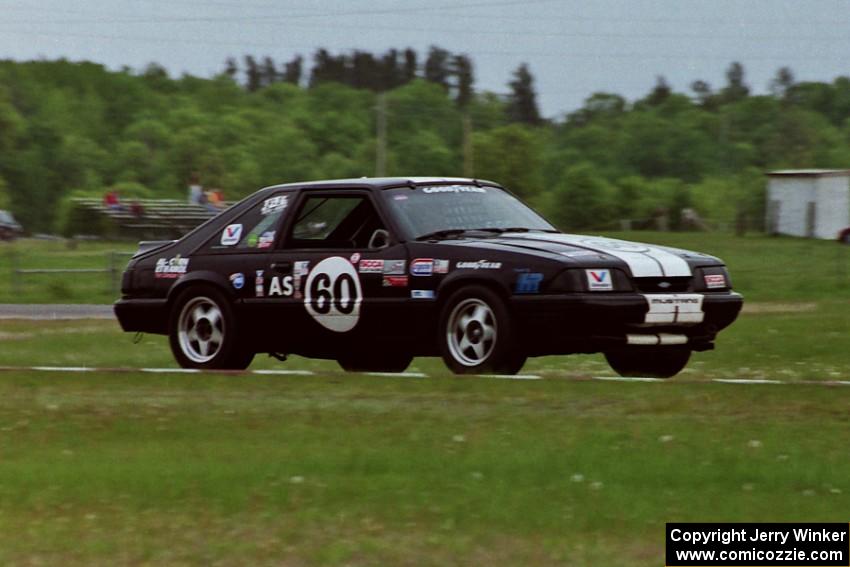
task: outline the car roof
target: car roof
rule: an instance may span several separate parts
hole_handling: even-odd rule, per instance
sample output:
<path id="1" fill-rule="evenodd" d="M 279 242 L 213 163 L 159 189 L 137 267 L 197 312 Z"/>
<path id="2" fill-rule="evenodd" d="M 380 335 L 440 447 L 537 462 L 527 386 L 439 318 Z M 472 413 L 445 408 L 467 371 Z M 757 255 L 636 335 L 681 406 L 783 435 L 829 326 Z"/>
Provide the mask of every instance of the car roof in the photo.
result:
<path id="1" fill-rule="evenodd" d="M 318 189 L 343 189 L 347 188 L 358 189 L 368 188 L 385 189 L 409 186 L 452 185 L 485 185 L 499 187 L 500 185 L 491 181 L 468 178 L 442 177 L 379 177 L 373 178 L 363 177 L 358 178 L 327 180 L 282 184 L 265 187 L 259 192 L 268 192 L 285 188 L 296 188 L 309 190 Z"/>

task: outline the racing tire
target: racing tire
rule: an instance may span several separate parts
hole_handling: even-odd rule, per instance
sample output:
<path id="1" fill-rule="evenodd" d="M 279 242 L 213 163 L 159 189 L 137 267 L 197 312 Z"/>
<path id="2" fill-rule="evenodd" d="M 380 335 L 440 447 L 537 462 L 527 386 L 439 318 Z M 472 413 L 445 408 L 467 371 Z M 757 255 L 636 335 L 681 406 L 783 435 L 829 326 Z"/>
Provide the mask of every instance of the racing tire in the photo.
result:
<path id="1" fill-rule="evenodd" d="M 691 355 L 691 351 L 686 349 L 636 347 L 606 352 L 605 356 L 608 363 L 615 372 L 624 377 L 641 377 L 670 378 L 679 373 L 687 364 Z"/>
<path id="2" fill-rule="evenodd" d="M 219 289 L 209 285 L 194 285 L 181 292 L 173 304 L 169 324 L 169 341 L 172 352 L 179 365 L 184 368 L 243 370 L 249 366 L 255 354 L 240 341 L 238 325 L 231 302 Z"/>
<path id="3" fill-rule="evenodd" d="M 337 361 L 341 368 L 347 372 L 389 372 L 396 373 L 405 371 L 412 361 L 413 357 L 410 355 L 401 354 L 389 355 L 378 355 L 372 356 L 359 354 L 357 355 L 349 355 L 340 357 Z"/>
<path id="4" fill-rule="evenodd" d="M 440 352 L 445 364 L 454 374 L 476 374 L 487 373 L 513 375 L 519 372 L 525 363 L 528 355 L 516 345 L 516 332 L 512 325 L 510 313 L 502 298 L 489 288 L 477 284 L 460 289 L 450 296 L 442 308 L 438 327 Z"/>

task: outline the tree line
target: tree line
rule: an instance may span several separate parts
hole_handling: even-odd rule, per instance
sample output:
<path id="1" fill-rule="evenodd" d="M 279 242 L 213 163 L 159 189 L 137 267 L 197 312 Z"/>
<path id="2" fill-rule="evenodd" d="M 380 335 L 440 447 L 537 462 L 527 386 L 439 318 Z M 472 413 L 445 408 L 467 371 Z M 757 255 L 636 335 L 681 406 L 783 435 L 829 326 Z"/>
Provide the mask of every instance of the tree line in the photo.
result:
<path id="1" fill-rule="evenodd" d="M 573 112 L 548 120 L 540 117 L 532 72 L 523 63 L 508 77 L 506 95 L 476 89 L 473 61 L 433 46 L 423 58 L 410 48 L 382 53 L 315 51 L 308 66 L 301 55 L 281 63 L 268 56 L 226 60 L 222 72 L 211 78 L 171 77 L 160 65 L 111 71 L 96 63 L 64 61 L 0 62 L 0 208 L 10 208 L 30 232 L 55 231 L 64 201 L 73 196 L 101 196 L 108 189 L 117 189 L 126 197 L 185 197 L 188 180 L 196 176 L 206 188 L 221 188 L 232 201 L 268 184 L 305 180 L 373 175 L 382 147 L 387 175 L 467 175 L 501 181 L 567 230 L 615 229 L 623 218 L 640 227 L 663 215 L 677 229 L 683 208 L 694 209 L 710 224 L 725 226 L 745 223 L 757 229 L 763 217 L 764 170 L 789 167 L 848 167 L 850 161 L 850 78 L 840 77 L 831 82 L 796 82 L 790 69 L 780 68 L 765 95 L 753 95 L 742 65 L 733 62 L 727 70 L 726 83 L 717 87 L 696 79 L 687 93 L 676 93 L 662 76 L 645 96 L 632 102 L 615 93 L 593 93 Z M 376 135 L 379 114 L 387 125 L 383 141 Z"/>

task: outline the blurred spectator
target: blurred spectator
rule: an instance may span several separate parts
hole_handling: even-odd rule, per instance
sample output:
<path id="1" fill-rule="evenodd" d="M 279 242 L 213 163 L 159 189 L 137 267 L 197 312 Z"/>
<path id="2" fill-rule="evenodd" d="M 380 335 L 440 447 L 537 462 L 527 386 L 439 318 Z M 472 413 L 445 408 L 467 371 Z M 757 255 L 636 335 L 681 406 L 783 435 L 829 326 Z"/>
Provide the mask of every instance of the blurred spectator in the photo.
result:
<path id="1" fill-rule="evenodd" d="M 138 219 L 142 218 L 144 216 L 145 212 L 144 206 L 142 204 L 138 199 L 134 199 L 130 206 L 130 211 L 133 216 Z"/>
<path id="2" fill-rule="evenodd" d="M 200 184 L 199 177 L 196 173 L 191 176 L 189 188 L 189 204 L 204 204 L 201 199 L 205 199 L 202 185 Z"/>
<path id="3" fill-rule="evenodd" d="M 118 211 L 124 210 L 120 200 L 120 196 L 118 192 L 119 191 L 111 190 L 104 195 L 104 206 L 111 210 Z"/>
<path id="4" fill-rule="evenodd" d="M 211 190 L 207 193 L 208 207 L 217 211 L 225 207 L 223 193 L 220 188 L 216 188 Z"/>

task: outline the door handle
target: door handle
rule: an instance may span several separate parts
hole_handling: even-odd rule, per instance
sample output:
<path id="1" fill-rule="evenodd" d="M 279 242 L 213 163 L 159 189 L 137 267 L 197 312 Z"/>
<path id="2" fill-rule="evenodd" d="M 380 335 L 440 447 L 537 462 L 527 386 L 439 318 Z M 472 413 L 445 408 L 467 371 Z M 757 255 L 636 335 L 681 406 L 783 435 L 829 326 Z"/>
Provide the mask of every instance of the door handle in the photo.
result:
<path id="1" fill-rule="evenodd" d="M 283 261 L 281 262 L 275 262 L 270 265 L 270 267 L 273 271 L 280 272 L 286 272 L 291 271 L 292 267 L 292 261 Z"/>

